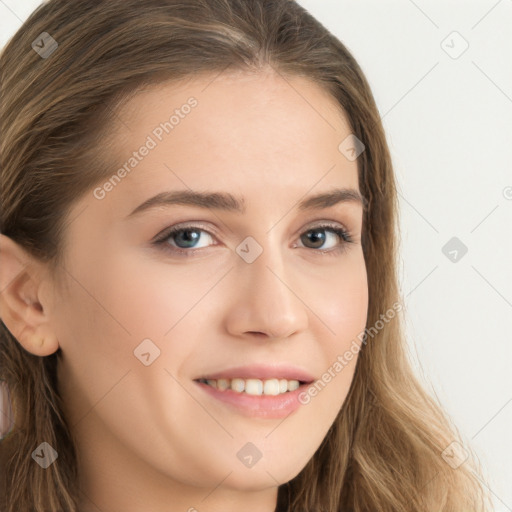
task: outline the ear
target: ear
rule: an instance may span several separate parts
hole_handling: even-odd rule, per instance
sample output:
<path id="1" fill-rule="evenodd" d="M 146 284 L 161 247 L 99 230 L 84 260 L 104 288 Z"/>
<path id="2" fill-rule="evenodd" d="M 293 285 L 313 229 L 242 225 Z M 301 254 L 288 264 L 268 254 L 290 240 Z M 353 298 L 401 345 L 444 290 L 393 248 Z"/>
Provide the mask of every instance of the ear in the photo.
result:
<path id="1" fill-rule="evenodd" d="M 58 341 L 49 323 L 49 302 L 45 293 L 48 284 L 44 265 L 29 254 L 10 238 L 0 234 L 0 318 L 11 333 L 28 352 L 38 356 L 45 356 L 54 353 L 59 347 Z"/>

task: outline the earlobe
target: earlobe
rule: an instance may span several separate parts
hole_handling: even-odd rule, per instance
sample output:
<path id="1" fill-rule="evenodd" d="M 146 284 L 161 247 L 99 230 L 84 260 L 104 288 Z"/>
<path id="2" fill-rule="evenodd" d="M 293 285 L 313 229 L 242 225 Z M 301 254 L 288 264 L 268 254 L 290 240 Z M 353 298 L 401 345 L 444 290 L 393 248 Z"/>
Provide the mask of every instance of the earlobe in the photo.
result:
<path id="1" fill-rule="evenodd" d="M 50 327 L 48 313 L 38 296 L 42 282 L 40 278 L 40 264 L 32 259 L 21 247 L 8 237 L 0 234 L 0 318 L 11 333 L 26 350 L 35 355 L 44 356 L 54 353 L 59 347 L 58 340 Z"/>
<path id="2" fill-rule="evenodd" d="M 42 356 L 50 355 L 58 350 L 59 344 L 55 334 L 49 329 L 48 324 L 40 324 L 33 329 L 27 330 L 21 335 L 21 339 L 18 340 L 25 349 L 35 355 Z"/>

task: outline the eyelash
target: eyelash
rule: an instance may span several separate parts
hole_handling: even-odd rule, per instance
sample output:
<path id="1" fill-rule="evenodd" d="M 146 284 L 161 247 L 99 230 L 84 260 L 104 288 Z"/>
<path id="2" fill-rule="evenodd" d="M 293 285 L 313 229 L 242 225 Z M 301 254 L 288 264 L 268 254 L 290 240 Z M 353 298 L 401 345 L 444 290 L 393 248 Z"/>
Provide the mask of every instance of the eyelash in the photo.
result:
<path id="1" fill-rule="evenodd" d="M 173 235 L 188 231 L 201 231 L 206 233 L 213 238 L 216 237 L 201 225 L 185 225 L 187 226 L 178 225 L 166 230 L 162 236 L 158 236 L 153 242 L 154 245 L 174 254 L 185 256 L 192 256 L 195 252 L 206 248 L 193 249 L 195 248 L 186 249 L 172 246 L 166 243 Z M 336 248 L 324 250 L 306 247 L 300 247 L 327 255 L 337 255 L 346 250 L 346 244 L 355 243 L 349 231 L 335 224 L 324 223 L 310 228 L 302 233 L 301 235 L 317 230 L 324 230 L 336 234 L 342 242 Z"/>

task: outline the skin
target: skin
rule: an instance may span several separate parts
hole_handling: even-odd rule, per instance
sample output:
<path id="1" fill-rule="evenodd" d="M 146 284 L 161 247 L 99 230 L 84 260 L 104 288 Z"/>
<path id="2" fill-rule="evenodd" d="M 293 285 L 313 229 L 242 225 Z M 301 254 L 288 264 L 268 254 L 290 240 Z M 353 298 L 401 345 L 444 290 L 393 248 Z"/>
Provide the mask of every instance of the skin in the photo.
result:
<path id="1" fill-rule="evenodd" d="M 3 262 L 0 301 L 2 320 L 27 350 L 44 357 L 61 347 L 63 358 L 58 370 L 59 388 L 78 448 L 84 512 L 167 512 L 274 511 L 278 485 L 294 478 L 315 453 L 344 403 L 354 374 L 357 355 L 319 394 L 285 419 L 250 418 L 205 395 L 191 380 L 205 374 L 241 364 L 283 362 L 298 365 L 319 379 L 365 328 L 368 302 L 367 274 L 361 245 L 362 207 L 355 200 L 312 211 L 299 211 L 296 204 L 305 197 L 340 186 L 358 190 L 357 161 L 349 161 L 337 148 L 352 130 L 333 98 L 317 85 L 301 77 L 286 78 L 264 71 L 196 77 L 186 83 L 154 85 L 136 94 L 116 113 L 111 132 L 112 175 L 173 110 L 194 96 L 199 104 L 128 174 L 100 201 L 91 190 L 72 206 L 65 235 L 65 262 L 58 282 L 52 279 L 44 266 L 2 234 L 0 239 Z M 159 207 L 127 219 L 134 208 L 159 192 L 186 189 L 228 192 L 245 199 L 245 214 L 181 205 Z M 165 229 L 182 222 L 203 224 L 195 255 L 180 256 L 150 242 Z M 304 235 L 323 220 L 348 229 L 354 243 L 345 243 L 328 230 L 323 248 L 332 253 L 321 253 Z M 264 249 L 254 263 L 245 262 L 234 249 L 249 235 Z M 146 367 L 134 355 L 135 348 L 147 337 L 160 349 L 160 356 Z M 263 457 L 249 469 L 235 455 L 249 441 L 261 451 Z M 181 241 L 176 236 L 166 241 L 168 250 Z"/>

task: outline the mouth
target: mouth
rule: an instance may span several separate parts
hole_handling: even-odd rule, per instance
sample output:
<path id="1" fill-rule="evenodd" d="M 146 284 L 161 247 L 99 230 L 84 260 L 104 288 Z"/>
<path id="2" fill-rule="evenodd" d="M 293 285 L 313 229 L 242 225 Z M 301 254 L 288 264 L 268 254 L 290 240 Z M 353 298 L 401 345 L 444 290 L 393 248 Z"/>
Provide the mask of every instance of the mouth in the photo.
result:
<path id="1" fill-rule="evenodd" d="M 300 396 L 315 379 L 307 372 L 298 367 L 275 365 L 255 365 L 233 368 L 220 372 L 203 375 L 193 380 L 205 396 L 233 412 L 249 417 L 270 418 L 284 418 L 300 408 Z"/>

